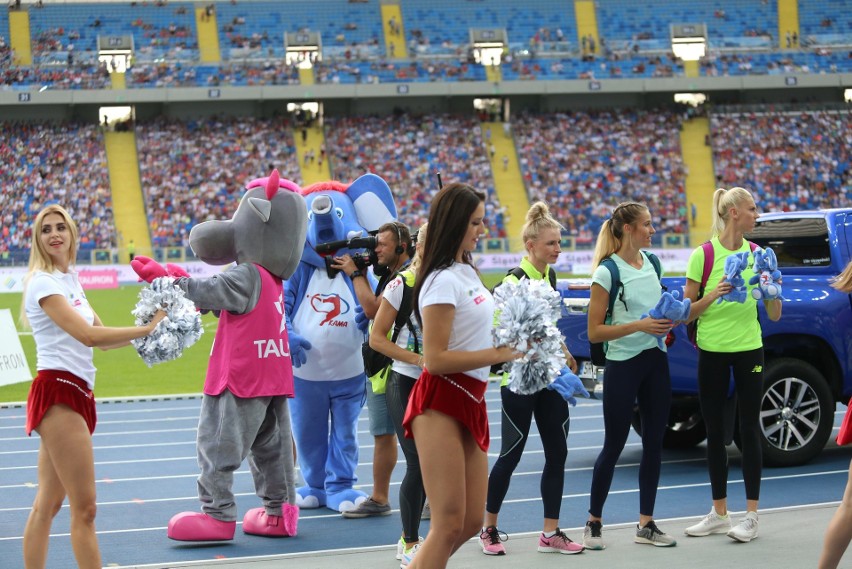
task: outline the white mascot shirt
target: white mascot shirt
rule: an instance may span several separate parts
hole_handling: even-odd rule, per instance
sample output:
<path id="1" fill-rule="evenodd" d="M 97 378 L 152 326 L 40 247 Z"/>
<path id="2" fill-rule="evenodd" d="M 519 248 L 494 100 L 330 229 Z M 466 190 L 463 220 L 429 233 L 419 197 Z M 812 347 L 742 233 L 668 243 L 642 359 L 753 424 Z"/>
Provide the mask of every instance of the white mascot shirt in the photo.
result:
<path id="1" fill-rule="evenodd" d="M 364 372 L 361 345 L 365 339 L 364 333 L 355 325 L 355 308 L 357 301 L 349 287 L 344 274 L 339 272 L 332 280 L 328 277 L 324 269 L 315 269 L 298 309 L 293 318 L 293 328 L 311 343 L 312 348 L 306 352 L 307 362 L 298 368 L 294 368 L 294 375 L 302 379 L 316 381 L 326 381 L 348 379 Z"/>

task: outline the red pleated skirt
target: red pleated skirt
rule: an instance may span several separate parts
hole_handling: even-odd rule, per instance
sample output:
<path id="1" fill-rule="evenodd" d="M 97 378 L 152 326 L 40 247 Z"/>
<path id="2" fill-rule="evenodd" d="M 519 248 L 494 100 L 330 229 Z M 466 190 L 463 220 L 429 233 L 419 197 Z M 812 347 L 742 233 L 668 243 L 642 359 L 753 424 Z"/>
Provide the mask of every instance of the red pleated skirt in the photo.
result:
<path id="1" fill-rule="evenodd" d="M 452 417 L 459 421 L 472 435 L 481 449 L 486 453 L 490 443 L 488 419 L 484 395 L 487 387 L 487 383 L 461 373 L 441 375 L 433 375 L 424 369 L 414 387 L 410 396 L 403 423 L 406 438 L 414 438 L 411 428 L 412 420 L 429 408 Z"/>
<path id="2" fill-rule="evenodd" d="M 65 405 L 81 415 L 85 420 L 91 434 L 95 429 L 97 419 L 94 396 L 84 380 L 66 371 L 60 370 L 39 370 L 30 388 L 27 401 L 26 424 L 26 432 L 28 436 L 38 427 L 49 408 L 58 404 Z"/>

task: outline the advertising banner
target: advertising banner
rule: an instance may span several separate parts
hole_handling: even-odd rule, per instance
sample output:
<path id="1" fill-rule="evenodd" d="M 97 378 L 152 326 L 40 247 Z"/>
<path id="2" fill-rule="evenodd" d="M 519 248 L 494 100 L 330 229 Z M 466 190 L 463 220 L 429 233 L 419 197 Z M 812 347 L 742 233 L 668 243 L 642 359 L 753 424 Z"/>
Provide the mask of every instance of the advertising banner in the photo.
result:
<path id="1" fill-rule="evenodd" d="M 10 309 L 0 309 L 0 386 L 27 381 L 33 378 L 24 353 Z"/>

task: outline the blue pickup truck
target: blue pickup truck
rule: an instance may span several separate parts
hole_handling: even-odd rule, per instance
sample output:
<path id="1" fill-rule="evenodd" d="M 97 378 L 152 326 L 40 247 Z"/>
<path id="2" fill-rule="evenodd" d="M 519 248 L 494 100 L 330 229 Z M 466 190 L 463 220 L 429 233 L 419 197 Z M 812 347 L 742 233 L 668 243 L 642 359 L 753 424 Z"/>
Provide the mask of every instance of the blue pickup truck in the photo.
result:
<path id="1" fill-rule="evenodd" d="M 830 279 L 840 273 L 852 257 L 852 208 L 763 214 L 748 239 L 763 247 L 773 247 L 783 275 L 784 314 L 779 322 L 771 322 L 759 302 L 759 317 L 764 337 L 766 369 L 761 415 L 765 463 L 769 466 L 786 466 L 806 463 L 819 453 L 831 435 L 837 401 L 846 403 L 852 393 L 852 297 L 829 287 Z M 673 393 L 669 424 L 664 443 L 667 448 L 682 448 L 700 444 L 706 436 L 697 396 L 697 350 L 687 338 L 685 326 L 677 326 L 668 352 Z M 568 347 L 578 361 L 581 377 L 591 393 L 600 398 L 603 388 L 603 369 L 591 364 L 587 330 L 587 318 L 590 280 L 570 279 L 559 284 L 566 310 L 558 324 Z M 663 283 L 670 290 L 683 290 L 685 277 L 663 277 Z M 638 432 L 642 429 L 636 412 L 633 423 Z M 737 441 L 735 425 L 731 436 Z"/>

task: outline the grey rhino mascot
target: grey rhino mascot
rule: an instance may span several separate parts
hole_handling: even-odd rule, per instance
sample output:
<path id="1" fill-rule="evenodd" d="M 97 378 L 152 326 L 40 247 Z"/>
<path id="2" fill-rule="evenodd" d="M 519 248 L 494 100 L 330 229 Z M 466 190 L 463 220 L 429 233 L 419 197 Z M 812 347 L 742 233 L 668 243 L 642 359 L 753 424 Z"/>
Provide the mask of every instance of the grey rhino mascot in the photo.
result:
<path id="1" fill-rule="evenodd" d="M 210 265 L 237 264 L 212 278 L 192 278 L 178 266 L 170 264 L 165 268 L 149 258 L 137 256 L 130 265 L 147 283 L 160 276 L 176 277 L 174 282 L 199 309 L 219 311 L 220 316 L 206 376 L 197 437 L 197 456 L 201 471 L 197 483 L 202 512 L 184 512 L 174 515 L 168 525 L 168 538 L 181 541 L 217 541 L 234 539 L 237 509 L 232 488 L 234 472 L 247 456 L 257 492 L 264 506 L 247 511 L 242 522 L 244 533 L 273 537 L 296 536 L 299 509 L 296 505 L 295 471 L 288 399 L 294 397 L 294 382 L 284 307 L 282 279 L 288 279 L 299 265 L 307 229 L 307 207 L 297 184 L 280 178 L 276 169 L 268 178 L 252 179 L 231 221 L 206 221 L 192 228 L 188 241 L 195 255 Z"/>

